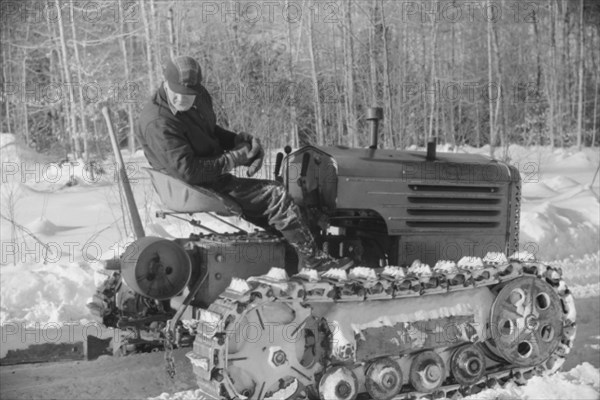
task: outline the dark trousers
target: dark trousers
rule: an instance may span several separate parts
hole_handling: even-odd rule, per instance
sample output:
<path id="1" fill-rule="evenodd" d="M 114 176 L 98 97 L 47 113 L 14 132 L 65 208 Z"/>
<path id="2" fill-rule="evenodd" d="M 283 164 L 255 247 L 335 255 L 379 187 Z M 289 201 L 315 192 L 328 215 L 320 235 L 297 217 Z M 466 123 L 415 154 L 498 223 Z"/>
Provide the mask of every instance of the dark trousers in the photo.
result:
<path id="1" fill-rule="evenodd" d="M 227 195 L 234 199 L 241 206 L 243 213 L 243 218 L 256 225 L 266 230 L 275 229 L 281 233 L 292 246 L 308 246 L 312 249 L 314 245 L 314 241 L 301 210 L 288 194 L 282 183 L 276 181 L 241 178 L 230 175 L 222 175 L 217 182 L 208 187 L 219 193 Z"/>

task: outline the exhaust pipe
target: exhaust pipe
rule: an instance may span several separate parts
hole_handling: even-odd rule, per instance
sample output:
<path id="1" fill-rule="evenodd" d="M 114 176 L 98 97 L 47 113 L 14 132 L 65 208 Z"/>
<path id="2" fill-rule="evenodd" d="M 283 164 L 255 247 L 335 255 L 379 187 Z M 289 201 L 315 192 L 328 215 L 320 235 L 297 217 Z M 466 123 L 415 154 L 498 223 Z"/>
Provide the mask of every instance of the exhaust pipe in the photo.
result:
<path id="1" fill-rule="evenodd" d="M 434 161 L 436 158 L 436 139 L 435 137 L 430 139 L 429 140 L 427 144 L 427 151 L 426 160 L 429 161 Z"/>
<path id="2" fill-rule="evenodd" d="M 367 118 L 366 118 L 370 125 L 371 138 L 370 145 L 369 149 L 377 149 L 378 145 L 378 126 L 379 120 L 383 120 L 383 109 L 379 107 L 373 107 L 367 109 Z"/>

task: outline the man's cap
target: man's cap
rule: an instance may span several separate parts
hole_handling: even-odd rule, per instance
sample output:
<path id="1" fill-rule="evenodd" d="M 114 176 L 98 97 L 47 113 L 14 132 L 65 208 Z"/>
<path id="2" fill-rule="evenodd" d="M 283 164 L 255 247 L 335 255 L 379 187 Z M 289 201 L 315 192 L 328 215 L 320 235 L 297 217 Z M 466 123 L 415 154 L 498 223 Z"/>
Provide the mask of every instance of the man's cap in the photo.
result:
<path id="1" fill-rule="evenodd" d="M 168 82 L 169 87 L 172 91 L 180 94 L 193 95 L 199 95 L 202 77 L 201 69 L 198 63 L 192 57 L 186 56 L 178 56 L 174 60 L 168 59 L 163 66 L 164 79 Z"/>

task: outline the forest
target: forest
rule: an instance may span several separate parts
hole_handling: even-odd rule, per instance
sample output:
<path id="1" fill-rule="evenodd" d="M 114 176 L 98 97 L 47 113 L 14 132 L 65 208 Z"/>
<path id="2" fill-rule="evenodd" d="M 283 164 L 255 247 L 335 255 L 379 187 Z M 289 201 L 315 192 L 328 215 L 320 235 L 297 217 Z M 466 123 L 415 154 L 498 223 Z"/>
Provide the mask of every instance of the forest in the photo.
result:
<path id="1" fill-rule="evenodd" d="M 103 159 L 111 146 L 100 108 L 109 106 L 123 147 L 136 148 L 134 125 L 142 105 L 162 82 L 162 64 L 166 58 L 190 54 L 202 65 L 203 83 L 212 95 L 219 124 L 233 131 L 245 131 L 259 136 L 268 149 L 309 144 L 361 147 L 369 145 L 366 115 L 368 107 L 383 107 L 384 115 L 380 131 L 380 147 L 399 149 L 423 145 L 432 138 L 451 147 L 490 145 L 490 154 L 503 158 L 509 144 L 567 147 L 599 145 L 600 2 L 593 0 L 543 0 L 417 1 L 379 0 L 318 1 L 310 0 L 251 1 L 83 0 L 1 0 L 1 43 L 2 83 L 0 132 L 12 133 L 36 151 L 62 158 Z"/>

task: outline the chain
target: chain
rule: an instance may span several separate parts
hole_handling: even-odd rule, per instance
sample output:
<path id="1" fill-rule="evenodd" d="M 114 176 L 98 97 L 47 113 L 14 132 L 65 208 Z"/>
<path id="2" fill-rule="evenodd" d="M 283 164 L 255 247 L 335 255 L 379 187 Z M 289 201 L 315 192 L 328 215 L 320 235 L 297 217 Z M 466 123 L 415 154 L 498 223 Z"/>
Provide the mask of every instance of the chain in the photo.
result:
<path id="1" fill-rule="evenodd" d="M 174 379 L 175 375 L 176 375 L 175 360 L 173 356 L 173 346 L 174 340 L 172 332 L 170 326 L 171 321 L 169 319 L 166 324 L 164 338 L 165 357 L 166 366 L 165 366 L 167 374 L 170 379 Z"/>

